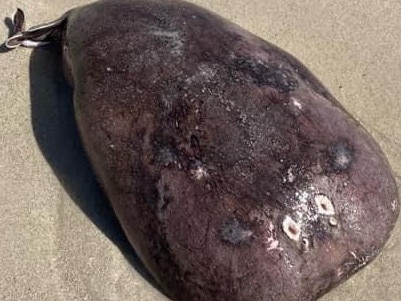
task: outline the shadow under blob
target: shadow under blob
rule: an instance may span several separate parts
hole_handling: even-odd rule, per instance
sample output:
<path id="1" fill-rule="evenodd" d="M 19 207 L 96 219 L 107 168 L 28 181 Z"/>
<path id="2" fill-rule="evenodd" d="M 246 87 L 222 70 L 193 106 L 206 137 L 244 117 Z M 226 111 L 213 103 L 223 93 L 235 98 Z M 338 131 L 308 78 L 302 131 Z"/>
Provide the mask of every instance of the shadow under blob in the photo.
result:
<path id="1" fill-rule="evenodd" d="M 8 29 L 8 33 L 7 38 L 11 37 L 14 33 L 14 26 L 12 21 L 11 18 L 6 17 L 4 20 L 4 23 Z M 5 42 L 0 45 L 0 53 L 5 53 L 11 50 L 13 49 L 9 49 L 5 46 Z"/>
<path id="2" fill-rule="evenodd" d="M 94 224 L 117 246 L 129 262 L 138 272 L 144 278 L 160 291 L 162 291 L 143 265 L 128 241 L 113 211 L 101 189 L 96 179 L 81 143 L 74 116 L 73 99 L 73 91 L 68 85 L 63 76 L 60 45 L 53 45 L 33 50 L 30 60 L 30 88 L 32 123 L 34 134 L 41 151 L 60 182 L 71 198 Z"/>

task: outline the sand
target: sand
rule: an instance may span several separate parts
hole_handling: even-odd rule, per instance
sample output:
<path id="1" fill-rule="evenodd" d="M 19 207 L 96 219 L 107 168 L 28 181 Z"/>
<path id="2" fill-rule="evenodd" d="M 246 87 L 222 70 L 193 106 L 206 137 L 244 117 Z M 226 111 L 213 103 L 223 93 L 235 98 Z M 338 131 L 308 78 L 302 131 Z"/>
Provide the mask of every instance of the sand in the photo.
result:
<path id="1" fill-rule="evenodd" d="M 52 51 L 44 49 L 31 57 L 32 50 L 23 48 L 0 54 L 0 63 L 3 71 L 0 80 L 0 135 L 1 139 L 0 186 L 0 300 L 13 301 L 37 300 L 44 301 L 91 300 L 158 301 L 167 300 L 147 279 L 147 275 L 129 247 L 94 179 L 80 146 L 72 116 L 71 92 L 61 82 L 57 76 L 59 69 L 58 60 Z M 321 0 L 296 1 L 288 0 L 193 0 L 199 4 L 209 8 L 292 53 L 309 67 L 347 109 L 372 133 L 384 150 L 397 177 L 398 184 L 401 184 L 401 95 L 401 18 L 401 2 L 397 0 L 341 0 L 337 1 Z M 348 281 L 320 300 L 324 301 L 398 301 L 401 297 L 401 220 L 384 250 L 377 260 Z M 87 0 L 0 0 L 0 10 L 4 18 L 10 15 L 17 5 L 26 11 L 28 26 L 52 20 L 70 8 L 91 2 Z M 8 28 L 4 23 L 0 31 L 0 40 L 7 38 Z"/>

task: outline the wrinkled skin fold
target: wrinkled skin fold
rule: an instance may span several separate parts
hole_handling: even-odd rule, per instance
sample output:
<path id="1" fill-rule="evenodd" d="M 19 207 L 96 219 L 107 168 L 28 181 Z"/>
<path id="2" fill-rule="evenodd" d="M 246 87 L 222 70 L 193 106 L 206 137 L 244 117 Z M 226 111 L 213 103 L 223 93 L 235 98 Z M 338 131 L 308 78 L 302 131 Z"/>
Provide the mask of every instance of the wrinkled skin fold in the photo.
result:
<path id="1" fill-rule="evenodd" d="M 376 142 L 356 120 L 352 118 L 309 71 L 291 55 L 222 18 L 195 5 L 180 1 L 108 0 L 73 9 L 55 21 L 26 31 L 17 23 L 15 36 L 9 39 L 8 46 L 15 47 L 26 41 L 40 42 L 57 41 L 62 44 L 66 75 L 74 89 L 75 114 L 82 140 L 98 178 L 130 242 L 154 277 L 174 301 L 313 301 L 352 275 L 374 259 L 387 241 L 399 213 L 398 192 L 389 164 Z"/>

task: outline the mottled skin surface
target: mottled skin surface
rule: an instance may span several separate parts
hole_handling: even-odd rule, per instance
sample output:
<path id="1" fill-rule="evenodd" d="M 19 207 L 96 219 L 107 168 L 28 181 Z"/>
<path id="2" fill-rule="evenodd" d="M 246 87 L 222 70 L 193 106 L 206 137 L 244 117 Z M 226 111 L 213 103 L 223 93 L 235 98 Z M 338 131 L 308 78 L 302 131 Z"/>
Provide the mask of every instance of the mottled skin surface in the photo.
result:
<path id="1" fill-rule="evenodd" d="M 367 264 L 376 256 L 388 238 L 399 212 L 397 188 L 387 162 L 378 146 L 362 127 L 349 115 L 304 66 L 283 51 L 217 16 L 191 4 L 173 1 L 121 1 L 103 1 L 74 10 L 69 14 L 63 39 L 68 77 L 74 83 L 76 115 L 83 142 L 100 181 L 130 241 L 148 268 L 170 296 L 176 301 L 309 301 L 314 300 Z"/>

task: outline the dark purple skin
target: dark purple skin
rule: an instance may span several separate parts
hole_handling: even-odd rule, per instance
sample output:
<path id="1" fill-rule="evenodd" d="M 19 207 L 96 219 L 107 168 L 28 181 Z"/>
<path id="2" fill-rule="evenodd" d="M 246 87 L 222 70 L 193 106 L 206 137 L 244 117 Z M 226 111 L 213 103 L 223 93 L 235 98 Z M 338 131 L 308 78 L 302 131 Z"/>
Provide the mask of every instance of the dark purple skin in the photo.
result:
<path id="1" fill-rule="evenodd" d="M 388 239 L 399 212 L 397 187 L 388 163 L 378 145 L 360 124 L 352 118 L 309 71 L 291 55 L 218 16 L 192 4 L 178 1 L 108 0 L 73 9 L 48 28 L 52 29 L 47 38 L 61 38 L 67 75 L 75 89 L 74 99 L 77 121 L 83 142 L 97 176 L 107 195 L 129 240 L 149 270 L 174 301 L 310 301 L 316 299 L 372 261 Z"/>

